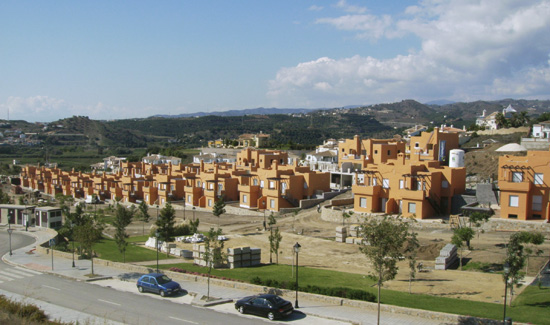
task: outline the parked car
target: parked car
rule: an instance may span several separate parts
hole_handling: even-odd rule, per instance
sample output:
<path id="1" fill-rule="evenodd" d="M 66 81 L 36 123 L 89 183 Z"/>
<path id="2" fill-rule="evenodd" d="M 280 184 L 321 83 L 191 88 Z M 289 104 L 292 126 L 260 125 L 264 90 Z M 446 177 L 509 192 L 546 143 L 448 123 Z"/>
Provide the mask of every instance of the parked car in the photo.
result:
<path id="1" fill-rule="evenodd" d="M 181 286 L 176 282 L 172 280 L 167 276 L 163 274 L 159 273 L 149 273 L 151 274 L 144 275 L 139 278 L 137 282 L 137 287 L 140 292 L 151 292 L 159 294 L 163 297 L 169 295 L 173 294 L 181 290 Z"/>
<path id="2" fill-rule="evenodd" d="M 286 317 L 292 313 L 294 309 L 291 302 L 287 301 L 276 295 L 270 294 L 263 294 L 261 295 L 251 296 L 238 300 L 235 304 L 235 308 L 242 314 L 247 313 L 265 317 L 271 320 Z"/>

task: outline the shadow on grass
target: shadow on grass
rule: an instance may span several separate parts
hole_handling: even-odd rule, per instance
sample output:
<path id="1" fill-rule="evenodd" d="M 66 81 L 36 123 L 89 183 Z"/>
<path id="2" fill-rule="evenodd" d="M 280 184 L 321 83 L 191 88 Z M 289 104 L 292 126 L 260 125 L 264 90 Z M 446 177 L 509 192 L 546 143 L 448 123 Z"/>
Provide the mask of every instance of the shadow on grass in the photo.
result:
<path id="1" fill-rule="evenodd" d="M 550 301 L 545 302 L 529 303 L 525 304 L 525 306 L 540 307 L 546 307 L 546 308 L 550 307 Z"/>
<path id="2" fill-rule="evenodd" d="M 417 279 L 419 278 L 412 280 L 413 284 L 415 282 L 446 282 L 451 281 L 453 280 L 445 279 Z M 409 282 L 409 280 L 407 279 L 399 280 L 399 281 L 404 282 Z"/>

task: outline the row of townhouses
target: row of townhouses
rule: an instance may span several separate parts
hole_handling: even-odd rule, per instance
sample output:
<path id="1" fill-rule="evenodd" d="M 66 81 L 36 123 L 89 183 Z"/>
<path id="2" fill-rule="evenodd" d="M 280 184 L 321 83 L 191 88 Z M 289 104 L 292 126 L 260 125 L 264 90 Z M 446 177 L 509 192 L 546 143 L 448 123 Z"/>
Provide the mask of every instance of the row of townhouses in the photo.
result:
<path id="1" fill-rule="evenodd" d="M 241 207 L 274 211 L 297 206 L 298 202 L 303 199 L 311 198 L 330 190 L 329 185 L 329 174 L 312 171 L 307 167 L 300 167 L 297 163 L 288 164 L 288 153 L 281 151 L 246 149 L 238 153 L 235 164 L 222 162 L 183 164 L 173 164 L 169 161 L 165 164 L 121 162 L 121 168 L 116 174 L 98 173 L 67 172 L 56 168 L 29 166 L 24 167 L 21 174 L 22 186 L 51 195 L 61 194 L 81 198 L 94 195 L 103 200 L 120 200 L 127 203 L 143 201 L 150 205 L 163 205 L 169 201 L 183 201 L 187 205 L 211 209 L 215 201 L 222 197 L 227 201 L 238 201 Z"/>

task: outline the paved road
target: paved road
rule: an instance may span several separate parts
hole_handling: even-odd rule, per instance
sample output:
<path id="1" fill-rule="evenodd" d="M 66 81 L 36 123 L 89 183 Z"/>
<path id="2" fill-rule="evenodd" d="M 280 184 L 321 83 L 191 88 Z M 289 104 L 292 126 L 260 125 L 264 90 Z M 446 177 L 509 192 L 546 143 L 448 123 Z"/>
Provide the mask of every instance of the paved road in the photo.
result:
<path id="1" fill-rule="evenodd" d="M 152 299 L 147 295 L 139 295 L 118 291 L 111 288 L 92 285 L 88 283 L 80 282 L 17 267 L 13 267 L 1 262 L 0 267 L 0 293 L 9 295 L 14 293 L 16 297 L 31 297 L 35 301 L 44 301 L 50 305 L 59 306 L 63 309 L 75 310 L 85 314 L 78 320 L 89 324 L 91 318 L 85 317 L 90 315 L 95 316 L 91 323 L 108 323 L 112 321 L 127 324 L 222 324 L 256 324 L 262 319 L 251 319 L 198 307 L 171 303 L 170 298 L 162 299 Z M 16 248 L 33 242 L 34 239 L 15 233 L 12 237 L 12 248 Z M 0 232 L 0 256 L 9 251 L 9 242 L 6 234 Z"/>

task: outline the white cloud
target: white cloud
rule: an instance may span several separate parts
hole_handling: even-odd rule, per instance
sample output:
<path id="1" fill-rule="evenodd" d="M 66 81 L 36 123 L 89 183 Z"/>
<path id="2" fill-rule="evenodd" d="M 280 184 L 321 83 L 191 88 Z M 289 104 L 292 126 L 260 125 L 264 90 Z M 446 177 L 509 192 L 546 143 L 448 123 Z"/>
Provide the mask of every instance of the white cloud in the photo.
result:
<path id="1" fill-rule="evenodd" d="M 367 8 L 348 4 L 346 0 L 339 0 L 337 4 L 335 6 L 345 11 L 346 12 L 361 14 L 367 11 Z"/>
<path id="2" fill-rule="evenodd" d="M 313 11 L 320 11 L 324 9 L 324 7 L 323 6 L 311 5 L 308 9 L 308 10 Z"/>
<path id="3" fill-rule="evenodd" d="M 362 38 L 389 38 L 414 36 L 420 39 L 419 48 L 407 54 L 384 59 L 358 55 L 348 58 L 338 59 L 324 58 L 281 69 L 270 83 L 268 97 L 272 99 L 274 105 L 314 107 L 383 102 L 412 98 L 423 100 L 442 98 L 461 100 L 489 99 L 506 97 L 541 98 L 550 98 L 550 0 L 507 1 L 503 0 L 466 1 L 462 0 L 426 0 L 417 5 L 406 8 L 403 13 L 395 17 L 366 14 L 346 15 L 334 18 L 320 18 L 315 22 L 328 24 L 340 30 L 351 32 Z M 346 6 L 345 1 L 340 1 L 339 6 Z"/>
<path id="4" fill-rule="evenodd" d="M 24 120 L 32 122 L 39 121 L 48 122 L 76 115 L 83 116 L 87 116 L 93 119 L 112 119 L 130 116 L 136 116 L 136 110 L 118 107 L 107 106 L 100 102 L 92 105 L 77 105 L 71 104 L 62 99 L 53 98 L 48 96 L 39 95 L 28 97 L 16 97 L 12 96 L 8 97 L 4 103 L 0 103 L 0 111 L 9 113 L 10 120 Z"/>

